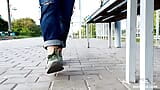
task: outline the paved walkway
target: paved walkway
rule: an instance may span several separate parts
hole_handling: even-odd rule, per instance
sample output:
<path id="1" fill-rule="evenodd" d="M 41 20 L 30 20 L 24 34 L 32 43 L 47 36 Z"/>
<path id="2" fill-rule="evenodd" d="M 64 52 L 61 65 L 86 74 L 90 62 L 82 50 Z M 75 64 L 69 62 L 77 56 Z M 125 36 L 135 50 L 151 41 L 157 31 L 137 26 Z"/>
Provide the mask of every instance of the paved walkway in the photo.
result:
<path id="1" fill-rule="evenodd" d="M 108 49 L 106 41 L 104 40 L 91 39 L 91 48 L 86 48 L 87 43 L 86 40 L 69 39 L 67 46 L 63 53 L 66 64 L 65 66 L 65 70 L 59 73 L 57 77 L 53 75 L 47 75 L 45 72 L 46 56 L 45 51 L 42 47 L 42 43 L 43 43 L 41 38 L 32 38 L 30 39 L 12 40 L 4 41 L 0 41 L 0 90 L 128 90 L 123 83 L 124 78 L 125 74 L 125 45 L 121 48 L 114 48 Z M 154 80 L 156 86 L 160 85 L 160 70 L 157 69 L 160 68 L 160 48 L 156 48 L 154 52 L 155 57 Z M 137 68 L 137 77 L 139 74 L 139 66 Z M 139 48 L 138 46 L 137 44 L 137 48 Z M 139 58 L 136 59 L 139 60 Z M 138 66 L 138 62 L 137 65 Z"/>

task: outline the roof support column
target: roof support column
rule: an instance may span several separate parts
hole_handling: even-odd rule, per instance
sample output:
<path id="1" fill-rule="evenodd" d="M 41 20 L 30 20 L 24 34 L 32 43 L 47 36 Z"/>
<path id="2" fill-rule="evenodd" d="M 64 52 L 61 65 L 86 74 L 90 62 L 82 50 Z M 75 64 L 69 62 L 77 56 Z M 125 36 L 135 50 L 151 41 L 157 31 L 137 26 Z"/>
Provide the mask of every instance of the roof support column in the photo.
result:
<path id="1" fill-rule="evenodd" d="M 102 34 L 103 32 L 102 36 L 103 34 L 102 39 L 104 39 L 104 22 L 102 25 Z"/>
<path id="2" fill-rule="evenodd" d="M 103 39 L 103 23 L 101 23 L 101 31 L 100 29 L 101 35 L 101 39 Z"/>
<path id="3" fill-rule="evenodd" d="M 98 38 L 98 32 L 99 32 L 98 28 L 98 24 L 96 22 L 96 38 Z"/>
<path id="4" fill-rule="evenodd" d="M 111 48 L 111 22 L 109 22 L 109 26 L 108 33 L 108 48 Z"/>
<path id="5" fill-rule="evenodd" d="M 91 35 L 90 37 L 93 38 L 93 23 L 91 23 L 91 28 L 90 26 L 91 30 L 90 28 L 91 32 L 90 36 Z"/>
<path id="6" fill-rule="evenodd" d="M 116 48 L 120 48 L 121 46 L 121 22 L 120 21 L 116 21 L 115 24 L 115 46 Z"/>
<path id="7" fill-rule="evenodd" d="M 135 78 L 136 64 L 136 23 L 137 19 L 136 21 L 137 15 L 137 0 L 127 0 L 127 23 L 126 38 L 126 82 L 128 83 L 133 82 L 133 83 L 135 82 Z"/>
<path id="8" fill-rule="evenodd" d="M 86 31 L 87 43 L 87 47 L 90 48 L 89 37 L 89 24 L 87 22 L 86 27 Z"/>
<path id="9" fill-rule="evenodd" d="M 140 3 L 140 7 L 141 5 L 140 10 L 141 11 L 140 14 L 141 19 L 140 34 L 140 90 L 153 90 L 153 32 L 152 34 L 153 30 L 153 20 L 154 4 L 154 0 L 141 0 Z"/>
<path id="10" fill-rule="evenodd" d="M 106 32 L 105 27 L 105 23 L 103 23 L 103 39 L 105 39 L 105 30 Z"/>
<path id="11" fill-rule="evenodd" d="M 108 26 L 106 22 L 105 24 L 105 39 L 107 39 L 107 31 L 108 27 L 107 29 Z"/>

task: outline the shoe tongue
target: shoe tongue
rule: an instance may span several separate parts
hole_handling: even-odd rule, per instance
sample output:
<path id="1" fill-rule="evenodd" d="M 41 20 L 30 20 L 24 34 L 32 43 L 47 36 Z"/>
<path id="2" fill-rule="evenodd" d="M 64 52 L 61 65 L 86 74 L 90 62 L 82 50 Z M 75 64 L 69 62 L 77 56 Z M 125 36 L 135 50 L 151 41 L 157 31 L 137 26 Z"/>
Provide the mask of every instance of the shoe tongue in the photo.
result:
<path id="1" fill-rule="evenodd" d="M 55 53 L 59 50 L 56 48 L 53 49 L 48 51 L 48 55 L 57 54 Z"/>
<path id="2" fill-rule="evenodd" d="M 50 59 L 53 55 L 57 55 L 56 54 L 54 51 L 53 53 L 48 55 L 48 59 Z"/>
<path id="3" fill-rule="evenodd" d="M 52 57 L 54 55 L 61 55 L 61 51 L 58 50 L 58 48 L 55 48 L 53 52 L 50 54 L 48 54 L 48 59 Z"/>

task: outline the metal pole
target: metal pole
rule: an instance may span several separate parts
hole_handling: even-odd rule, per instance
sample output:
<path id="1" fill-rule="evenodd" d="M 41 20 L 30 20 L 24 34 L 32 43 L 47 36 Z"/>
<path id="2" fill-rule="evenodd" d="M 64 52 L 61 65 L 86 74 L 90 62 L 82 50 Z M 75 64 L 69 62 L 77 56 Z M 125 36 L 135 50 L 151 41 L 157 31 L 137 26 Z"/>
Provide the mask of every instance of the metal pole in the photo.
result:
<path id="1" fill-rule="evenodd" d="M 105 37 L 105 23 L 103 23 L 103 29 L 102 27 L 103 34 L 102 39 L 106 38 Z"/>
<path id="2" fill-rule="evenodd" d="M 88 27 L 89 29 L 88 24 L 86 24 L 86 30 L 87 42 L 87 47 L 90 48 L 89 37 L 89 32 Z"/>
<path id="3" fill-rule="evenodd" d="M 12 32 L 10 31 L 12 31 L 11 28 L 12 27 L 11 24 L 11 20 L 10 9 L 9 0 L 7 0 L 7 4 L 8 14 L 8 31 Z"/>
<path id="4" fill-rule="evenodd" d="M 91 38 L 93 38 L 93 22 L 91 25 Z"/>
<path id="5" fill-rule="evenodd" d="M 95 27 L 96 31 L 96 39 L 98 34 L 97 26 L 97 22 L 95 25 L 96 29 Z"/>
<path id="6" fill-rule="evenodd" d="M 121 46 L 121 32 L 120 34 L 121 30 L 121 22 L 120 21 L 116 21 L 115 24 L 115 46 L 116 48 L 120 48 Z"/>
<path id="7" fill-rule="evenodd" d="M 111 22 L 109 22 L 109 26 L 108 33 L 108 48 L 111 48 Z"/>
<path id="8" fill-rule="evenodd" d="M 101 35 L 101 39 L 103 39 L 103 23 L 101 23 L 101 30 L 100 28 Z"/>
<path id="9" fill-rule="evenodd" d="M 80 40 L 82 38 L 82 34 L 81 29 L 82 22 L 81 17 L 82 19 L 81 12 L 82 14 L 81 9 L 81 0 L 79 0 L 79 5 L 80 15 L 79 19 L 80 17 L 80 27 L 79 36 Z"/>
<path id="10" fill-rule="evenodd" d="M 159 43 L 158 44 L 159 36 L 159 19 L 160 21 L 159 16 L 159 10 L 157 10 L 156 13 L 156 41 L 157 47 Z"/>

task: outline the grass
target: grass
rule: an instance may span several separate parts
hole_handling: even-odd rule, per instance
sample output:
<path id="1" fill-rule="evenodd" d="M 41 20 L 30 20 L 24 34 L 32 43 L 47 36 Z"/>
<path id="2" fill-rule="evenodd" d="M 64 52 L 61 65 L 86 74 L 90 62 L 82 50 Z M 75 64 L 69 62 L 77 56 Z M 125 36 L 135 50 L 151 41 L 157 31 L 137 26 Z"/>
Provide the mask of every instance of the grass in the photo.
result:
<path id="1" fill-rule="evenodd" d="M 17 36 L 2 36 L 4 37 L 0 36 L 0 40 L 5 40 L 18 39 L 30 38 L 34 37 L 32 36 L 21 35 Z"/>
<path id="2" fill-rule="evenodd" d="M 19 35 L 20 36 L 13 36 L 13 39 L 20 39 L 27 38 L 31 38 L 32 36 Z"/>
<path id="3" fill-rule="evenodd" d="M 126 38 L 121 38 L 121 42 L 125 42 L 126 40 Z M 136 42 L 139 43 L 140 43 L 140 38 L 136 38 Z M 153 42 L 154 46 L 156 44 L 156 40 L 154 38 Z"/>

